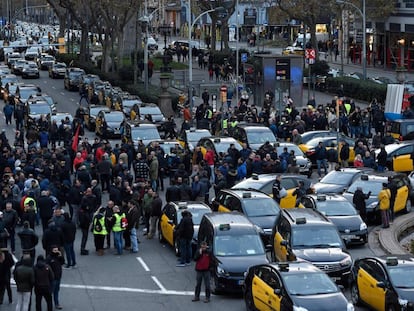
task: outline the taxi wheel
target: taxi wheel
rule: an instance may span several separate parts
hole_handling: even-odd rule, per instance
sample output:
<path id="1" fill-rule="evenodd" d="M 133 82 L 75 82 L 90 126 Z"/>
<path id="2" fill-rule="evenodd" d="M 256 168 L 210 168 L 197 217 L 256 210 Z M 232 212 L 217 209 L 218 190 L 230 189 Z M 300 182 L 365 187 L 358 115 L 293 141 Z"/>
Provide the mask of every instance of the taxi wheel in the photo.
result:
<path id="1" fill-rule="evenodd" d="M 408 198 L 406 204 L 405 208 L 404 209 L 404 213 L 410 213 L 412 208 L 412 203 L 410 198 Z"/>
<path id="2" fill-rule="evenodd" d="M 253 297 L 251 288 L 247 288 L 245 294 L 245 300 L 246 310 L 251 311 L 255 311 L 257 310 L 254 305 Z"/>
<path id="3" fill-rule="evenodd" d="M 361 298 L 360 300 L 358 285 L 354 281 L 351 285 L 351 299 L 353 304 L 356 305 L 360 305 L 361 303 Z"/>

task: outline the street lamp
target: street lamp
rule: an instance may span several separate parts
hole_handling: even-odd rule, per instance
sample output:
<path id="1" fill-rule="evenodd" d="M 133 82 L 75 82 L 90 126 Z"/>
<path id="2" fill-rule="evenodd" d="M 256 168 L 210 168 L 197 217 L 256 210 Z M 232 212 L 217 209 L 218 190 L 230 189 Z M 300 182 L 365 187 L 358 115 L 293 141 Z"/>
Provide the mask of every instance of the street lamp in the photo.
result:
<path id="1" fill-rule="evenodd" d="M 193 96 L 192 85 L 192 79 L 193 81 L 192 71 L 193 67 L 192 66 L 192 47 L 191 43 L 192 35 L 191 37 L 192 31 L 192 29 L 197 21 L 203 16 L 212 12 L 221 11 L 225 11 L 224 7 L 219 7 L 212 9 L 206 11 L 197 16 L 191 24 L 191 0 L 187 2 L 189 3 L 188 7 L 189 13 L 189 24 L 188 22 L 189 27 L 188 31 L 189 51 L 189 83 L 188 94 L 188 98 L 190 102 L 191 112 L 193 109 L 193 101 L 192 94 Z"/>
<path id="2" fill-rule="evenodd" d="M 352 6 L 361 15 L 362 19 L 362 41 L 363 47 L 362 52 L 363 78 L 365 81 L 367 76 L 366 59 L 366 0 L 362 0 L 362 10 L 358 7 L 352 3 L 347 1 L 341 0 L 336 0 L 337 5 L 338 4 L 344 4 Z"/>

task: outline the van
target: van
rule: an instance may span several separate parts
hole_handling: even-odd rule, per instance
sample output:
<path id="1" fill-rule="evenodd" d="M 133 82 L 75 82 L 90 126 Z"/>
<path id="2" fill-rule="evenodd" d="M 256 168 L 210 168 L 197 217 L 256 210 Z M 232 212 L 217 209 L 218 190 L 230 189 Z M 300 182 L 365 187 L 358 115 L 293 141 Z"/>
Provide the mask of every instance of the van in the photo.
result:
<path id="1" fill-rule="evenodd" d="M 241 292 L 244 281 L 244 275 L 250 266 L 259 264 L 268 263 L 265 248 L 259 234 L 259 229 L 242 214 L 237 212 L 227 213 L 216 213 L 205 213 L 200 223 L 197 239 L 199 245 L 204 240 L 211 250 L 212 261 L 211 268 L 211 293 L 216 294 L 223 292 Z"/>

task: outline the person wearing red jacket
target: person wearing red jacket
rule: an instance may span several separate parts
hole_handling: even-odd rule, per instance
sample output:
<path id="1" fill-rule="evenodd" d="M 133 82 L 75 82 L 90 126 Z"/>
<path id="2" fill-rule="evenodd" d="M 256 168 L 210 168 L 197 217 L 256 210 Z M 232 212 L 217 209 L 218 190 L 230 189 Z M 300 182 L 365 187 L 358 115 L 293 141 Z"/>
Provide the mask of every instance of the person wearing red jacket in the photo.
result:
<path id="1" fill-rule="evenodd" d="M 211 183 L 214 183 L 215 178 L 214 171 L 215 157 L 214 152 L 211 148 L 207 148 L 206 154 L 204 155 L 204 159 L 207 164 L 208 165 L 209 165 L 211 171 L 210 180 Z"/>

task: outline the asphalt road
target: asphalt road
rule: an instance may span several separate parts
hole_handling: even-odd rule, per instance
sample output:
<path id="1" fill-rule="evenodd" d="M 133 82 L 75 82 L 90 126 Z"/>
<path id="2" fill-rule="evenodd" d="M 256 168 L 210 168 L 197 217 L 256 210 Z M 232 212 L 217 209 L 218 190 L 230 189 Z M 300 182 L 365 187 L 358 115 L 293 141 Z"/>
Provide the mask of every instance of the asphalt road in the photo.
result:
<path id="1" fill-rule="evenodd" d="M 127 253 L 121 256 L 113 255 L 114 250 L 107 250 L 105 256 L 97 257 L 93 250 L 93 238 L 90 234 L 87 248 L 92 252 L 89 256 L 79 256 L 80 231 L 78 231 L 76 248 L 78 269 L 64 270 L 60 298 L 64 310 L 132 310 L 136 309 L 164 311 L 175 310 L 217 310 L 218 305 L 220 310 L 237 311 L 244 309 L 244 303 L 241 296 L 227 295 L 213 296 L 210 304 L 191 302 L 195 283 L 194 265 L 182 268 L 175 267 L 176 258 L 171 247 L 161 244 L 156 240 L 146 240 L 140 228 L 139 237 L 141 241 L 138 254 Z M 27 83 L 36 83 L 41 87 L 43 92 L 52 95 L 57 103 L 57 111 L 74 113 L 79 99 L 78 93 L 64 90 L 63 80 L 55 80 L 48 78 L 47 72 L 41 72 L 41 78 L 37 80 L 23 80 Z M 350 252 L 353 258 L 370 255 L 374 255 L 369 246 L 365 245 L 351 249 Z M 4 117 L 1 111 L 0 127 L 6 129 L 6 134 L 13 144 L 14 126 L 6 126 Z M 2 305 L 1 310 L 7 311 L 15 309 L 15 304 L 11 305 Z M 94 134 L 86 130 L 86 134 L 90 140 L 94 138 Z M 37 254 L 44 252 L 38 245 Z M 312 179 L 316 182 L 318 176 L 314 175 Z M 16 256 L 20 256 L 18 244 Z M 41 228 L 37 227 L 37 232 L 41 233 Z M 164 192 L 160 195 L 164 200 Z M 356 310 L 366 310 L 361 307 Z M 104 196 L 104 203 L 108 198 Z M 349 298 L 349 291 L 345 292 Z"/>

